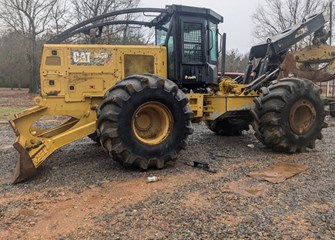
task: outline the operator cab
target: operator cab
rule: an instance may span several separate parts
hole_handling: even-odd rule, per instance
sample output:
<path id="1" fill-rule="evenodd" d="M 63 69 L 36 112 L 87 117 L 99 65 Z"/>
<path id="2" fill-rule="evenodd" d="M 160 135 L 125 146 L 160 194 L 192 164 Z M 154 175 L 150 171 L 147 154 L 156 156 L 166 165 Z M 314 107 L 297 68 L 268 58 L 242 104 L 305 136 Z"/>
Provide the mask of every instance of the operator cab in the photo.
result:
<path id="1" fill-rule="evenodd" d="M 155 26 L 156 34 L 156 45 L 163 45 L 167 47 L 168 63 L 168 78 L 187 88 L 200 87 L 218 83 L 218 58 L 219 54 L 218 45 L 218 24 L 223 22 L 223 17 L 209 9 L 192 7 L 177 5 L 167 6 L 167 13 L 163 13 L 156 17 L 151 23 Z"/>
<path id="2" fill-rule="evenodd" d="M 217 25 L 223 21 L 223 17 L 217 13 L 209 9 L 177 5 L 170 5 L 163 9 L 159 8 L 145 8 L 125 9 L 100 15 L 82 22 L 51 38 L 47 43 L 52 44 L 57 44 L 71 40 L 72 37 L 78 34 L 85 34 L 92 44 L 96 44 L 103 34 L 106 34 L 105 28 L 114 25 L 124 25 L 154 27 L 156 32 L 156 45 L 161 45 L 166 46 L 168 58 L 168 78 L 179 84 L 182 88 L 197 89 L 201 91 L 209 85 L 218 83 L 218 56 L 222 49 L 218 50 L 218 36 L 219 34 Z M 119 16 L 127 14 L 137 14 L 142 12 L 148 21 L 121 20 L 115 19 Z M 150 15 L 150 13 L 160 13 L 157 15 Z M 107 30 L 107 35 L 111 32 Z M 222 46 L 224 46 L 224 40 Z"/>

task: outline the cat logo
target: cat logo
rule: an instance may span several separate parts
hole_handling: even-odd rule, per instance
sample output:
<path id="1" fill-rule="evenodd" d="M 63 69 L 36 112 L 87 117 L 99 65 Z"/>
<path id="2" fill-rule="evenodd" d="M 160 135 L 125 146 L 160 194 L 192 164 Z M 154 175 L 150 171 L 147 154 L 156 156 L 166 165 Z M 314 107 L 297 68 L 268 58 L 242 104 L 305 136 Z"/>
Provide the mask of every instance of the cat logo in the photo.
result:
<path id="1" fill-rule="evenodd" d="M 305 27 L 301 27 L 297 32 L 295 36 L 295 38 L 301 37 L 303 35 L 308 32 L 308 30 L 307 26 L 303 26 Z"/>
<path id="2" fill-rule="evenodd" d="M 90 52 L 80 51 L 74 51 L 72 54 L 72 60 L 74 64 L 86 64 L 91 62 L 91 54 Z"/>

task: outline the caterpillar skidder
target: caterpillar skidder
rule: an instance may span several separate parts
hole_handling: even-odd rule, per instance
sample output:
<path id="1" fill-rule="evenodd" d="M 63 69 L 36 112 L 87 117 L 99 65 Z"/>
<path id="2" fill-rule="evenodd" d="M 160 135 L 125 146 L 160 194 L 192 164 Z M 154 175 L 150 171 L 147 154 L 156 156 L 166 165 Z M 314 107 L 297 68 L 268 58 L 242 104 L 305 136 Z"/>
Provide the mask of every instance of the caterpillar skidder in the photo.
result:
<path id="1" fill-rule="evenodd" d="M 175 160 L 179 151 L 186 147 L 187 139 L 192 132 L 191 122 L 205 121 L 209 129 L 220 135 L 239 135 L 252 124 L 257 138 L 265 145 L 275 151 L 291 153 L 304 151 L 308 148 L 314 148 L 316 140 L 322 138 L 321 129 L 325 127 L 323 102 L 320 97 L 320 89 L 312 81 L 326 81 L 334 78 L 334 62 L 335 52 L 333 48 L 325 44 L 328 36 L 324 29 L 325 20 L 322 14 L 313 16 L 261 44 L 252 47 L 250 53 L 250 62 L 243 77 L 234 80 L 224 76 L 225 36 L 219 33 L 218 24 L 224 21 L 220 15 L 209 9 L 172 5 L 162 9 L 129 9 L 105 14 L 85 21 L 52 38 L 43 48 L 40 72 L 40 96 L 34 99 L 35 106 L 18 114 L 10 122 L 17 136 L 14 146 L 21 155 L 14 172 L 14 183 L 25 180 L 34 175 L 37 169 L 53 152 L 66 144 L 88 136 L 100 143 L 104 150 L 114 159 L 126 166 L 134 165 L 144 169 L 153 166 L 161 169 L 166 162 Z M 104 45 L 98 44 L 106 28 L 116 24 L 137 25 L 155 28 L 156 36 L 156 46 L 132 46 Z M 60 125 L 48 128 L 38 126 L 38 121 L 47 116 L 67 116 L 67 120 Z M 313 33 L 313 45 L 297 52 L 288 51 L 292 46 Z M 117 16 L 141 13 L 148 17 L 149 21 L 134 21 L 118 20 Z M 91 44 L 69 44 L 76 34 L 86 34 Z M 219 54 L 222 53 L 222 77 L 218 77 Z M 257 66 L 251 63 L 254 59 L 259 59 Z"/>

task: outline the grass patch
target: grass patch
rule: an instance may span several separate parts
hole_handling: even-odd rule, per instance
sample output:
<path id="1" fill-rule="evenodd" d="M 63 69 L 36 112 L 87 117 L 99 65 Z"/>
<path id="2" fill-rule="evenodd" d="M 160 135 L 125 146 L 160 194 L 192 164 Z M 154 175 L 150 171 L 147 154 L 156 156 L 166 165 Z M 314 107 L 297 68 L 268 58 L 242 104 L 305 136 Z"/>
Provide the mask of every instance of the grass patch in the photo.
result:
<path id="1" fill-rule="evenodd" d="M 23 107 L 1 107 L 0 110 L 0 121 L 7 121 L 14 118 L 14 114 L 22 111 L 26 108 Z"/>

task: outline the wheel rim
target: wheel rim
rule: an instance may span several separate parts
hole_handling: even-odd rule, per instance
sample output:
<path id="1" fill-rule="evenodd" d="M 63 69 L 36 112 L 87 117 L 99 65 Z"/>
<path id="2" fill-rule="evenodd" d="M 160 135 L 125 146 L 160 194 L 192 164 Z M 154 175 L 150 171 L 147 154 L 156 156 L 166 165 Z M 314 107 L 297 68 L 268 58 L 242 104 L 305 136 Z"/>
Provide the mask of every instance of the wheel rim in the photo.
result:
<path id="1" fill-rule="evenodd" d="M 290 113 L 290 119 L 289 117 L 290 126 L 294 133 L 298 135 L 303 135 L 307 133 L 313 126 L 315 122 L 316 118 L 316 112 L 315 108 L 311 102 L 307 100 L 303 99 L 298 101 L 292 106 Z"/>
<path id="2" fill-rule="evenodd" d="M 170 111 L 167 107 L 162 104 L 158 102 L 148 102 L 138 107 L 133 116 L 132 121 L 132 130 L 136 138 L 141 142 L 148 145 L 156 145 L 162 142 L 169 137 L 173 128 L 173 119 L 172 115 Z"/>

